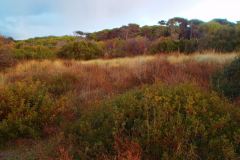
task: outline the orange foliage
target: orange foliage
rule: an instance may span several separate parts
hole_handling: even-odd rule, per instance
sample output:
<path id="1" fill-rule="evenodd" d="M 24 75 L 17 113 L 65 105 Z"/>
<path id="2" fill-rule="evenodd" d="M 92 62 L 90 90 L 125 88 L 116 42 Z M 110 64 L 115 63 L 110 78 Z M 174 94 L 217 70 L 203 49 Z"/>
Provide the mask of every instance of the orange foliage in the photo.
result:
<path id="1" fill-rule="evenodd" d="M 116 159 L 119 160 L 141 160 L 141 155 L 142 151 L 141 147 L 138 143 L 127 140 L 121 139 L 123 138 L 115 137 L 115 149 L 117 152 L 117 154 Z"/>

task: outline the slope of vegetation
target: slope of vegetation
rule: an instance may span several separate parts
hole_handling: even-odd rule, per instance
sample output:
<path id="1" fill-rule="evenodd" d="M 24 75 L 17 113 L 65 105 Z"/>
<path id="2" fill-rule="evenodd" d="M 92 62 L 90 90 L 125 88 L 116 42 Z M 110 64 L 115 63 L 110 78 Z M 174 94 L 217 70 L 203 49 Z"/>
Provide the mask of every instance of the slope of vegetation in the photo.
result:
<path id="1" fill-rule="evenodd" d="M 191 56 L 179 55 L 148 56 L 107 60 L 78 61 L 72 60 L 59 60 L 29 61 L 21 63 L 1 74 L 0 90 L 1 94 L 0 112 L 1 118 L 0 128 L 2 149 L 20 140 L 19 146 L 10 152 L 2 152 L 10 156 L 16 155 L 16 159 L 39 159 L 60 158 L 66 156 L 70 159 L 84 158 L 89 159 L 98 159 L 129 158 L 143 159 L 148 158 L 155 159 L 159 157 L 176 159 L 190 156 L 194 159 L 199 156 L 203 158 L 219 157 L 234 158 L 239 156 L 239 143 L 236 139 L 239 135 L 238 127 L 239 121 L 239 106 L 232 104 L 212 91 L 211 80 L 213 75 L 236 57 L 236 54 L 226 55 L 212 53 L 207 55 L 196 54 Z M 180 132 L 177 126 L 182 126 L 183 132 L 173 141 L 166 141 L 160 137 L 169 138 Z M 160 83 L 163 85 L 151 86 L 124 94 L 125 92 L 142 86 L 146 84 L 150 84 Z M 155 119 L 151 116 L 156 112 L 164 115 L 172 113 L 171 119 L 160 119 L 165 117 L 159 115 Z M 149 119 L 146 119 L 146 111 L 141 109 L 141 107 L 149 107 Z M 204 141 L 198 142 L 195 132 L 200 134 Z M 163 103 L 153 97 L 168 98 Z M 123 95 L 118 98 L 113 98 L 119 94 Z M 177 85 L 189 83 L 193 85 Z M 159 138 L 153 140 L 151 136 Z M 149 136 L 148 141 L 144 136 Z M 164 107 L 170 109 L 165 111 Z M 32 139 L 35 143 L 28 141 Z M 201 110 L 204 106 L 206 110 Z M 148 124 L 149 128 L 144 127 Z M 196 129 L 188 129 L 192 127 Z"/>
<path id="2" fill-rule="evenodd" d="M 54 36 L 34 38 L 20 41 L 14 41 L 14 39 L 1 37 L 0 40 L 0 56 L 5 58 L 1 59 L 3 67 L 11 66 L 14 61 L 28 59 L 50 59 L 58 58 L 79 59 L 86 60 L 84 59 L 110 58 L 132 56 L 149 54 L 168 53 L 173 53 L 173 52 L 190 54 L 196 52 L 214 51 L 223 53 L 234 52 L 238 52 L 240 48 L 240 24 L 231 22 L 224 19 L 215 19 L 209 22 L 204 22 L 200 20 L 189 20 L 182 18 L 176 17 L 165 21 L 160 21 L 159 25 L 151 26 L 145 26 L 141 27 L 136 24 L 131 24 L 117 28 L 90 33 L 85 33 L 80 31 L 76 31 L 74 36 L 70 36 L 54 37 Z M 6 54 L 7 51 L 10 54 Z"/>
<path id="3" fill-rule="evenodd" d="M 0 37 L 0 159 L 42 159 L 60 159 L 64 160 L 81 159 L 107 159 L 129 160 L 152 159 L 197 159 L 239 159 L 240 155 L 240 98 L 239 87 L 240 77 L 239 73 L 240 69 L 238 54 L 240 50 L 240 24 L 230 22 L 224 19 L 215 19 L 209 22 L 203 22 L 199 20 L 189 20 L 177 17 L 167 21 L 160 21 L 158 25 L 141 27 L 136 24 L 131 24 L 117 28 L 91 33 L 75 32 L 75 36 L 49 37 L 34 38 L 26 40 L 16 41 L 10 38 Z"/>
<path id="4" fill-rule="evenodd" d="M 240 80 L 239 82 L 240 76 L 240 58 L 238 57 L 230 64 L 226 66 L 225 67 L 225 68 L 217 73 L 213 76 L 213 85 L 216 90 L 222 93 L 227 97 L 231 99 L 235 99 L 239 97 L 240 97 Z"/>
<path id="5" fill-rule="evenodd" d="M 230 105 L 226 100 L 219 97 L 214 93 L 210 93 L 188 85 L 181 85 L 173 87 L 165 86 L 158 86 L 146 87 L 143 89 L 126 93 L 115 99 L 104 103 L 88 114 L 86 113 L 74 124 L 70 128 L 71 137 L 75 145 L 77 145 L 81 152 L 78 152 L 80 157 L 90 157 L 95 159 L 103 154 L 112 155 L 117 154 L 118 157 L 130 156 L 128 152 L 133 152 L 136 150 L 125 150 L 122 145 L 129 145 L 133 142 L 141 147 L 135 152 L 140 152 L 134 156 L 140 156 L 144 159 L 233 159 L 237 159 L 240 154 L 239 138 L 240 134 L 239 125 L 240 121 L 239 117 L 240 113 L 240 109 Z M 126 140 L 129 144 L 125 144 Z"/>

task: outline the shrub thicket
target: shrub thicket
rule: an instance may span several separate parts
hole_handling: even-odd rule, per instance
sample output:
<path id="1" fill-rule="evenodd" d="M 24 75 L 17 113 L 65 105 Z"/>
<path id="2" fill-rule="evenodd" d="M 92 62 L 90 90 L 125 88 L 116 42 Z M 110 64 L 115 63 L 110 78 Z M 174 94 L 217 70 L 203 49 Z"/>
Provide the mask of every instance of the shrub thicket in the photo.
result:
<path id="1" fill-rule="evenodd" d="M 182 53 L 186 53 L 188 54 L 196 52 L 198 49 L 198 42 L 195 40 L 180 40 L 179 43 L 179 51 Z"/>
<path id="2" fill-rule="evenodd" d="M 179 45 L 177 41 L 172 40 L 168 38 L 163 38 L 165 39 L 160 39 L 155 41 L 154 43 L 153 41 L 151 48 L 150 47 L 150 52 L 154 54 L 157 53 L 165 53 L 178 52 L 179 50 Z"/>
<path id="3" fill-rule="evenodd" d="M 7 47 L 1 47 L 0 45 L 0 71 L 8 67 L 10 67 L 14 65 L 15 61 L 15 60 L 12 53 L 11 54 L 11 49 Z"/>
<path id="4" fill-rule="evenodd" d="M 13 42 L 9 40 L 4 37 L 0 36 L 0 71 L 8 67 L 10 67 L 14 65 L 15 61 L 15 60 L 12 53 L 13 48 L 14 44 Z"/>
<path id="5" fill-rule="evenodd" d="M 103 44 L 104 56 L 107 57 L 120 57 L 125 56 L 126 53 L 123 51 L 124 45 L 125 47 L 125 42 L 124 40 L 116 39 L 110 39 L 112 40 L 108 40 L 101 42 Z"/>
<path id="6" fill-rule="evenodd" d="M 129 56 L 140 55 L 144 54 L 148 52 L 149 45 L 149 41 L 145 38 L 141 37 L 136 37 L 138 38 L 133 38 L 125 40 L 117 39 L 113 39 L 101 42 L 103 46 L 105 57 L 122 57 Z"/>
<path id="7" fill-rule="evenodd" d="M 31 46 L 31 45 L 25 45 L 19 48 L 17 48 L 14 50 L 14 54 L 15 58 L 20 59 L 45 59 L 54 58 L 55 56 L 56 55 L 54 50 L 44 46 L 40 45 Z"/>
<path id="8" fill-rule="evenodd" d="M 61 48 L 61 49 L 58 53 L 58 57 L 62 58 L 73 59 L 80 59 L 87 60 L 97 58 L 103 55 L 103 52 L 101 46 L 94 42 L 86 41 L 83 40 L 79 42 L 74 42 L 67 44 Z"/>
<path id="9" fill-rule="evenodd" d="M 212 83 L 214 88 L 221 93 L 222 93 L 227 97 L 231 99 L 234 99 L 240 96 L 240 57 L 236 58 L 231 64 L 227 65 L 223 70 L 218 72 L 214 75 L 212 79 Z"/>
<path id="10" fill-rule="evenodd" d="M 81 117 L 76 123 L 72 125 L 68 131 L 79 149 L 77 154 L 81 157 L 95 158 L 100 155 L 106 154 L 114 155 L 117 151 L 113 149 L 116 144 L 115 137 L 121 137 L 127 141 L 131 141 L 140 145 L 142 149 L 142 158 L 145 159 L 236 159 L 240 154 L 240 143 L 239 139 L 240 133 L 239 127 L 240 119 L 240 109 L 232 106 L 227 102 L 216 94 L 203 91 L 195 87 L 186 85 L 182 85 L 175 87 L 163 86 L 157 86 L 147 87 L 143 89 L 129 92 L 113 100 L 104 103 Z"/>
<path id="11" fill-rule="evenodd" d="M 148 47 L 149 42 L 146 38 L 140 37 L 135 38 L 129 39 L 125 41 L 125 46 L 124 44 L 123 51 L 125 52 L 125 56 L 137 55 L 141 55 L 147 53 L 148 49 L 149 45 Z"/>
<path id="12" fill-rule="evenodd" d="M 0 144 L 6 141 L 22 137 L 33 137 L 31 138 L 37 137 L 41 135 L 43 131 L 43 127 L 47 125 L 51 121 L 53 116 L 52 112 L 54 101 L 48 93 L 46 87 L 42 84 L 38 82 L 26 83 L 22 82 L 11 84 L 6 86 L 0 90 Z"/>

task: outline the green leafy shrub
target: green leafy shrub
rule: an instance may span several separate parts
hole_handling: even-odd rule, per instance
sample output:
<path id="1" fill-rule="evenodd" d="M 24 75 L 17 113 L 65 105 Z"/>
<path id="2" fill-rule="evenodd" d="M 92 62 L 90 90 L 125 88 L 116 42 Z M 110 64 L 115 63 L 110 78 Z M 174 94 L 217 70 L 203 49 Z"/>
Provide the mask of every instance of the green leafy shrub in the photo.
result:
<path id="1" fill-rule="evenodd" d="M 213 86 L 218 92 L 222 93 L 227 97 L 231 99 L 232 99 L 236 98 L 240 96 L 240 57 L 239 57 L 230 64 L 225 67 L 224 68 L 223 70 L 218 72 L 213 76 L 212 81 Z"/>
<path id="2" fill-rule="evenodd" d="M 153 43 L 150 50 L 152 54 L 153 53 L 168 53 L 175 52 L 179 51 L 179 45 L 177 41 L 172 40 L 168 38 L 163 38 L 165 39 L 161 39 L 157 40 L 154 42 Z"/>
<path id="3" fill-rule="evenodd" d="M 240 154 L 240 143 L 239 139 L 240 133 L 239 125 L 240 121 L 240 109 L 232 106 L 228 102 L 221 98 L 215 93 L 211 93 L 203 91 L 195 87 L 187 85 L 182 85 L 175 87 L 163 86 L 157 86 L 147 87 L 140 90 L 136 90 L 122 95 L 111 101 L 107 101 L 93 110 L 88 111 L 88 114 L 84 114 L 68 131 L 73 138 L 74 142 L 82 152 L 78 152 L 80 157 L 96 158 L 98 156 L 104 154 L 113 155 L 117 152 L 114 149 L 114 137 L 119 136 L 139 144 L 142 148 L 143 154 L 143 159 L 230 159 L 236 159 Z"/>
<path id="4" fill-rule="evenodd" d="M 87 60 L 97 58 L 103 55 L 103 53 L 102 49 L 97 43 L 88 41 L 82 41 L 84 40 L 78 42 L 74 42 L 67 44 L 61 48 L 61 49 L 58 53 L 58 57 L 62 58 L 75 59 L 80 59 Z"/>
<path id="5" fill-rule="evenodd" d="M 198 49 L 198 42 L 195 40 L 180 40 L 179 45 L 180 52 L 189 54 L 190 53 L 196 52 Z"/>
<path id="6" fill-rule="evenodd" d="M 16 48 L 14 51 L 14 56 L 18 59 L 46 59 L 53 58 L 55 57 L 55 53 L 54 50 L 50 49 L 47 47 L 39 45 L 32 46 L 28 45 L 24 45 L 24 46 L 19 47 L 21 48 Z"/>
<path id="7" fill-rule="evenodd" d="M 38 82 L 31 83 L 19 82 L 20 83 L 11 84 L 7 86 L 0 90 L 0 135 L 1 139 L 0 140 L 0 144 L 8 140 L 17 138 L 22 137 L 37 137 L 41 135 L 43 127 L 49 123 L 50 123 L 53 105 L 53 100 L 47 92 L 46 87 L 42 84 Z"/>

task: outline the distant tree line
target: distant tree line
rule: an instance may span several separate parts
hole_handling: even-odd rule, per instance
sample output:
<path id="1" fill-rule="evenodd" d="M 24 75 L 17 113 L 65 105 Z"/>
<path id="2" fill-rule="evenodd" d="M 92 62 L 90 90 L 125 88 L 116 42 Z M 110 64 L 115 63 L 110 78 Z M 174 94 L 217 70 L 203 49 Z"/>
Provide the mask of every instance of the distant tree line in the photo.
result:
<path id="1" fill-rule="evenodd" d="M 173 52 L 189 54 L 196 52 L 213 51 L 225 53 L 230 52 L 240 51 L 240 22 L 233 23 L 225 19 L 214 19 L 208 23 L 197 19 L 189 20 L 177 17 L 165 21 L 163 20 L 159 21 L 158 25 L 150 26 L 140 26 L 136 24 L 130 24 L 119 28 L 109 29 L 91 33 L 87 33 L 80 31 L 74 32 L 74 36 L 65 36 L 57 37 L 53 36 L 43 37 L 39 37 L 18 41 L 11 38 L 0 36 L 0 68 L 4 68 L 10 66 L 15 63 L 16 60 L 29 59 L 52 59 L 56 58 L 73 59 L 78 59 L 87 60 L 97 58 L 109 58 L 131 56 L 148 54 L 175 53 Z"/>
<path id="2" fill-rule="evenodd" d="M 212 50 L 219 52 L 229 52 L 236 51 L 240 50 L 240 22 L 235 23 L 231 22 L 226 19 L 214 19 L 209 22 L 204 22 L 200 20 L 196 19 L 189 20 L 179 17 L 175 17 L 166 21 L 162 20 L 158 22 L 159 25 L 151 26 L 145 26 L 141 27 L 137 24 L 131 24 L 118 28 L 102 30 L 102 31 L 91 33 L 86 33 L 79 31 L 76 32 L 76 34 L 89 40 L 102 41 L 107 41 L 116 39 L 121 40 L 127 40 L 140 37 L 145 39 L 153 43 L 155 48 L 152 50 L 155 52 L 170 52 L 174 51 L 185 52 L 189 53 L 197 51 Z"/>

